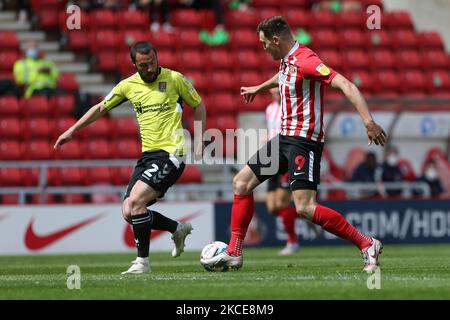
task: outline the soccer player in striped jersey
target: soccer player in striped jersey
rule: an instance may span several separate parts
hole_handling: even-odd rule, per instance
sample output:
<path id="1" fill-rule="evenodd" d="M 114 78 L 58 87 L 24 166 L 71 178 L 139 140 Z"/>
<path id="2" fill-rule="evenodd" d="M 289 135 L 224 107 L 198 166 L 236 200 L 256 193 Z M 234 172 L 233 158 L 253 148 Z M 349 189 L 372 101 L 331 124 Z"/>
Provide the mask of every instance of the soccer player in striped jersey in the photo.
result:
<path id="1" fill-rule="evenodd" d="M 122 209 L 123 218 L 132 225 L 137 249 L 137 257 L 128 270 L 121 273 L 136 274 L 150 272 L 149 255 L 149 237 L 152 229 L 171 232 L 175 246 L 172 252 L 172 257 L 178 257 L 184 250 L 186 236 L 191 233 L 192 227 L 189 222 L 177 222 L 153 210 L 147 208 L 161 198 L 182 174 L 185 164 L 183 159 L 185 155 L 184 147 L 185 143 L 182 128 L 182 108 L 180 102 L 180 98 L 190 107 L 194 109 L 194 117 L 196 121 L 200 121 L 202 130 L 198 130 L 196 138 L 195 157 L 200 159 L 204 148 L 202 140 L 206 115 L 206 109 L 201 98 L 192 85 L 181 73 L 159 66 L 156 49 L 149 42 L 138 42 L 131 47 L 130 55 L 137 72 L 116 85 L 103 101 L 93 106 L 70 128 L 60 135 L 54 146 L 55 149 L 72 139 L 76 132 L 94 122 L 112 109 L 117 107 L 126 101 L 130 101 L 134 108 L 139 125 L 142 144 L 142 155 L 136 165 L 128 186 Z"/>
<path id="2" fill-rule="evenodd" d="M 241 93 L 246 103 L 250 102 L 261 92 L 278 86 L 281 94 L 282 120 L 280 134 L 265 145 L 249 160 L 247 164 L 233 179 L 234 202 L 232 207 L 231 228 L 231 239 L 225 252 L 202 263 L 213 265 L 225 265 L 238 269 L 243 265 L 242 245 L 249 224 L 252 218 L 254 205 L 253 192 L 254 188 L 275 174 L 289 172 L 290 185 L 298 215 L 314 223 L 336 236 L 350 241 L 358 247 L 363 257 L 364 271 L 371 271 L 377 268 L 379 255 L 383 247 L 379 240 L 364 235 L 353 226 L 340 214 L 330 208 L 318 204 L 316 198 L 318 185 L 320 181 L 320 163 L 324 141 L 323 122 L 323 91 L 325 84 L 340 89 L 359 113 L 365 126 L 369 143 L 384 146 L 386 142 L 386 133 L 373 119 L 365 100 L 356 86 L 341 75 L 323 63 L 313 51 L 295 41 L 289 26 L 282 16 L 276 16 L 262 21 L 257 28 L 259 38 L 264 50 L 272 56 L 274 60 L 280 60 L 279 73 L 260 85 L 241 88 Z M 278 171 L 268 174 L 266 160 L 269 154 L 272 162 L 279 162 Z"/>

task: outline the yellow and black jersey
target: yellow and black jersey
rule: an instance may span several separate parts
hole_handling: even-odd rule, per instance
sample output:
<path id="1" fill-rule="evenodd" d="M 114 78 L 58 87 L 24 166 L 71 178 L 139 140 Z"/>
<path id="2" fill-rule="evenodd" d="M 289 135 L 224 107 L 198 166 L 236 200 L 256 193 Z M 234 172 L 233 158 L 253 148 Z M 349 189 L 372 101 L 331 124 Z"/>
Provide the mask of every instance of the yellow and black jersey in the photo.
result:
<path id="1" fill-rule="evenodd" d="M 106 109 L 110 110 L 129 100 L 134 108 L 139 125 L 142 142 L 142 152 L 150 152 L 163 150 L 171 154 L 184 155 L 184 136 L 182 133 L 182 107 L 178 102 L 180 98 L 190 107 L 195 108 L 201 103 L 201 98 L 193 86 L 181 73 L 165 68 L 160 68 L 160 72 L 156 80 L 150 84 L 143 81 L 138 73 L 135 74 L 117 84 L 105 98 L 103 104 Z"/>

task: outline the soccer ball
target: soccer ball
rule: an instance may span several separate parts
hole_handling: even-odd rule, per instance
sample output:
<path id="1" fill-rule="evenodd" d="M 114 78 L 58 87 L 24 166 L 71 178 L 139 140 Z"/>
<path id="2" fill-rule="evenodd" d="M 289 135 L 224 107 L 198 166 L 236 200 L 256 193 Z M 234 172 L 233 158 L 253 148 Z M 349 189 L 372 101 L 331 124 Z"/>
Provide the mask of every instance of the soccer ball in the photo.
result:
<path id="1" fill-rule="evenodd" d="M 200 259 L 211 258 L 225 251 L 227 247 L 227 244 L 223 242 L 219 241 L 215 241 L 206 245 L 202 250 L 201 254 Z M 228 266 L 222 266 L 212 267 L 205 265 L 201 263 L 205 270 L 211 272 L 223 272 L 228 271 Z"/>

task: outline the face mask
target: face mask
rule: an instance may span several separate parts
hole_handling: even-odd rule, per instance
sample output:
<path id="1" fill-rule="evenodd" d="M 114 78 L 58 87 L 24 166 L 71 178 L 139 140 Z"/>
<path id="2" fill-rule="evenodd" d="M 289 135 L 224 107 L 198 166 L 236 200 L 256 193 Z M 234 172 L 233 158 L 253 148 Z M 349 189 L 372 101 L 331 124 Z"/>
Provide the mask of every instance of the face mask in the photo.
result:
<path id="1" fill-rule="evenodd" d="M 37 49 L 33 48 L 29 48 L 31 49 L 27 49 L 26 54 L 27 57 L 29 58 L 36 59 L 38 58 L 38 54 L 39 54 Z"/>
<path id="2" fill-rule="evenodd" d="M 425 172 L 425 176 L 427 180 L 433 181 L 437 179 L 438 175 L 437 171 L 435 170 L 437 169 L 432 168 L 428 168 Z"/>
<path id="3" fill-rule="evenodd" d="M 398 161 L 398 157 L 396 155 L 392 154 L 388 156 L 386 160 L 389 166 L 394 166 L 396 165 Z"/>

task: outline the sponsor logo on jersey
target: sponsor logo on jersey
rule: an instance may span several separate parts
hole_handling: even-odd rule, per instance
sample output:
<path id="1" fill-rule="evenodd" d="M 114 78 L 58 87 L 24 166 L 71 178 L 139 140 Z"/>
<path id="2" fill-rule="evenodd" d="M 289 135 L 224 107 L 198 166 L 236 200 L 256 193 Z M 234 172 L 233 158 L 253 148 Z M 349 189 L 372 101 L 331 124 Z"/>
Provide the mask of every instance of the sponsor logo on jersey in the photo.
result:
<path id="1" fill-rule="evenodd" d="M 320 65 L 316 67 L 316 69 L 321 75 L 326 76 L 330 74 L 330 70 L 327 66 L 322 63 Z"/>
<path id="2" fill-rule="evenodd" d="M 159 91 L 162 92 L 166 92 L 167 88 L 167 82 L 159 82 Z"/>

